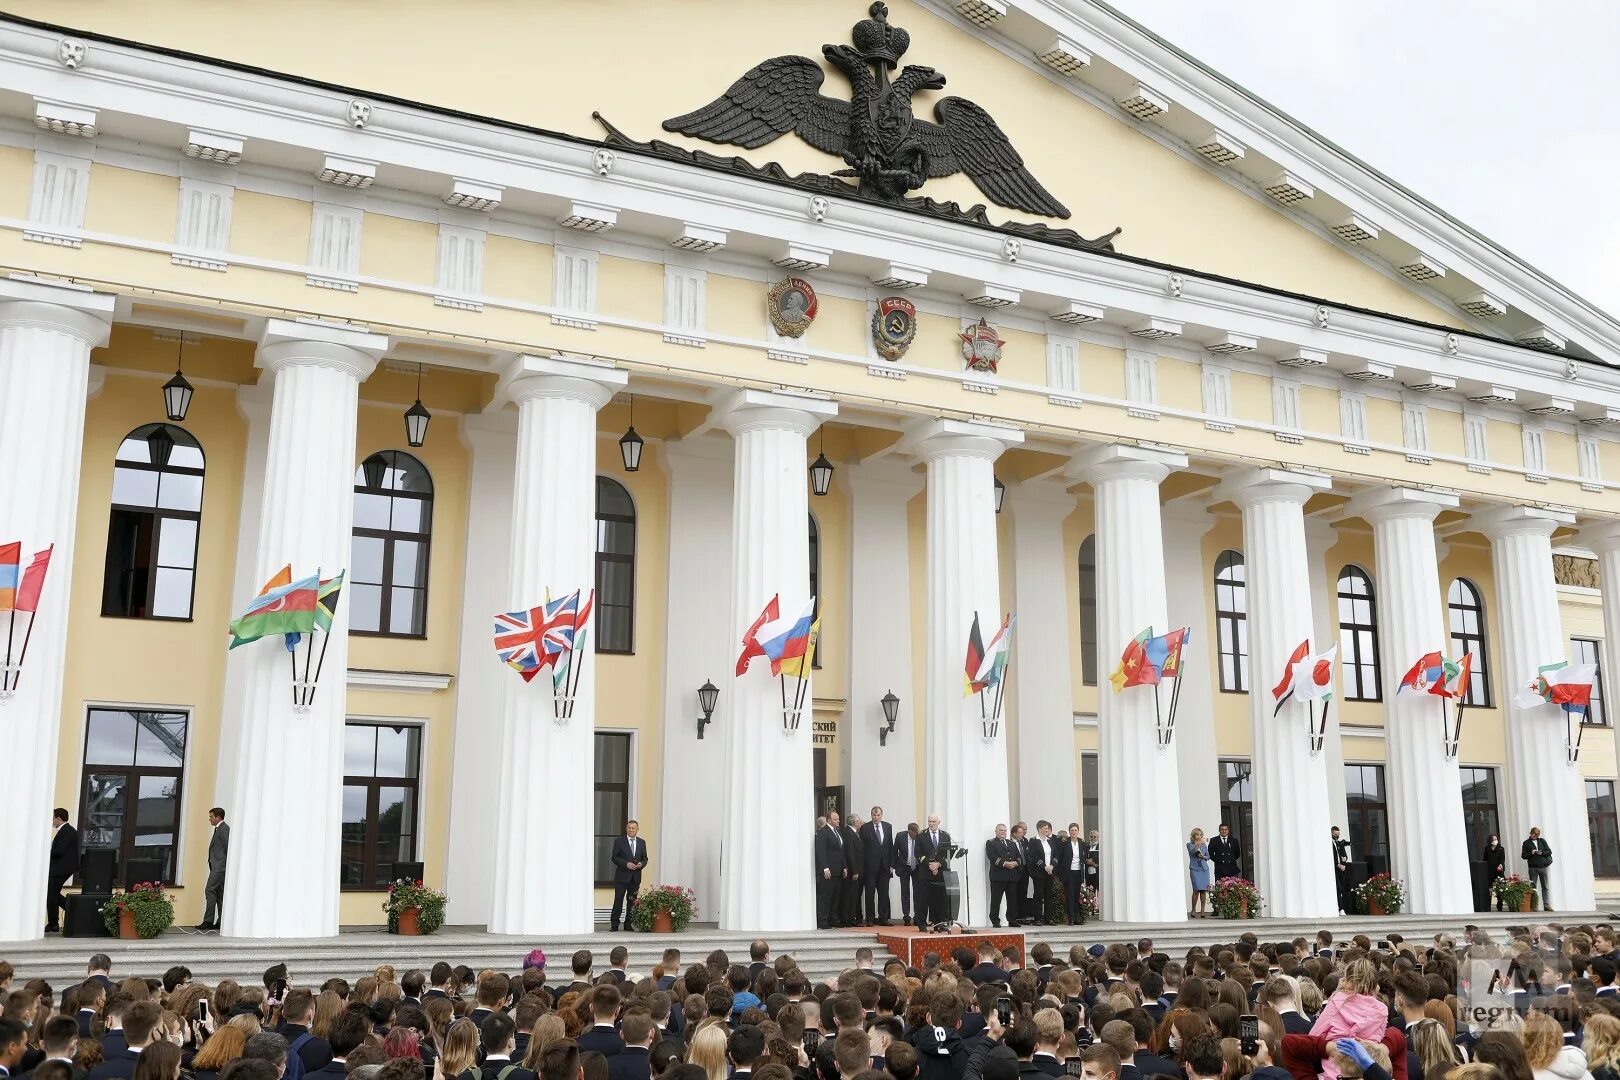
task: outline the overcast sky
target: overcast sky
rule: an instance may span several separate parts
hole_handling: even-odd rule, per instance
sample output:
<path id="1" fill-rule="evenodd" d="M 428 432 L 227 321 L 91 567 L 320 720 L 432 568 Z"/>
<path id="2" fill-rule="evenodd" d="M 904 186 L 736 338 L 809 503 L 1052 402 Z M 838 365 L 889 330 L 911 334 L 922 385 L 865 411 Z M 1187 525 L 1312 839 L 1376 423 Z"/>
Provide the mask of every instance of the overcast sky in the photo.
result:
<path id="1" fill-rule="evenodd" d="M 1457 219 L 1620 319 L 1620 29 L 1620 3 L 1615 0 L 1309 0 L 1293 6 L 1260 0 L 1110 0 L 1115 6 L 1162 37 L 1441 207 Z"/>

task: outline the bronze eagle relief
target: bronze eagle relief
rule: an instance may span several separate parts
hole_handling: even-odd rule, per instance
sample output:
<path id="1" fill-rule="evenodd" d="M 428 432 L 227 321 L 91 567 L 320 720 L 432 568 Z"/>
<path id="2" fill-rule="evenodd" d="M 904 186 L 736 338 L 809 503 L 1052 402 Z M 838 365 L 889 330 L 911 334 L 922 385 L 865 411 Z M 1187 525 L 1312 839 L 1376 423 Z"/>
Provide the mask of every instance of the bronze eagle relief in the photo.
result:
<path id="1" fill-rule="evenodd" d="M 931 67 L 907 64 L 891 79 L 910 43 L 908 32 L 889 23 L 887 5 L 877 1 L 851 32 L 852 45 L 824 45 L 822 51 L 828 62 L 846 75 L 853 90 L 849 101 L 821 94 L 826 72 L 818 62 L 806 56 L 779 56 L 760 63 L 736 80 L 719 98 L 702 108 L 664 121 L 663 129 L 713 142 L 754 149 L 792 131 L 818 150 L 841 157 L 847 167 L 832 174 L 856 179 L 861 195 L 898 203 L 928 180 L 964 172 L 988 198 L 1005 207 L 1057 218 L 1069 218 L 1069 210 L 1039 183 L 993 118 L 976 103 L 951 95 L 934 103 L 934 123 L 914 115 L 913 98 L 917 93 L 943 89 L 946 76 Z"/>

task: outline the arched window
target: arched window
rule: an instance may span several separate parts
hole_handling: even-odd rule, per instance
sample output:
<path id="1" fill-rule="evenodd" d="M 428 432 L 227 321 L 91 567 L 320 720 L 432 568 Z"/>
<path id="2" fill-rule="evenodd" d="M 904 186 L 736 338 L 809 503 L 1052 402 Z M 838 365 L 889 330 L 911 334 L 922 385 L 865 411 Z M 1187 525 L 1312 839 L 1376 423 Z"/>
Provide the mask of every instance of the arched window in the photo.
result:
<path id="1" fill-rule="evenodd" d="M 1246 612 L 1246 579 L 1244 557 L 1239 551 L 1225 550 L 1217 557 L 1214 576 L 1217 634 L 1220 662 L 1220 690 L 1230 692 L 1246 692 L 1249 686 Z"/>
<path id="2" fill-rule="evenodd" d="M 820 605 L 820 535 L 818 523 L 813 513 L 808 518 L 808 559 L 809 593 L 814 600 L 813 619 L 819 615 Z M 821 645 L 825 639 L 824 632 L 826 628 L 822 628 L 821 636 L 817 643 L 816 652 L 812 659 L 812 669 L 821 669 Z"/>
<path id="3" fill-rule="evenodd" d="M 157 423 L 141 426 L 127 435 L 117 450 L 104 570 L 102 610 L 103 616 L 184 620 L 191 618 L 205 463 L 201 447 L 190 433 L 172 424 Z"/>
<path id="4" fill-rule="evenodd" d="M 1473 654 L 1470 678 L 1463 701 L 1463 705 L 1490 707 L 1490 692 L 1485 612 L 1482 596 L 1474 583 L 1459 577 L 1450 584 L 1447 598 L 1451 649 L 1456 659 L 1467 653 Z"/>
<path id="5" fill-rule="evenodd" d="M 1095 553 L 1095 535 L 1088 535 L 1080 544 L 1078 565 L 1079 587 L 1079 627 L 1080 631 L 1082 679 L 1084 685 L 1096 686 L 1098 681 L 1097 620 L 1097 579 Z"/>
<path id="6" fill-rule="evenodd" d="M 407 637 L 425 637 L 426 597 L 434 489 L 429 471 L 418 459 L 402 451 L 389 450 L 370 455 L 357 470 L 352 545 L 352 563 L 349 576 L 350 628 L 354 633 Z"/>
<path id="7" fill-rule="evenodd" d="M 618 481 L 599 476 L 596 483 L 596 649 L 597 653 L 628 654 L 633 653 L 634 629 L 636 510 L 628 491 Z"/>
<path id="8" fill-rule="evenodd" d="M 1365 571 L 1355 565 L 1346 565 L 1338 577 L 1338 605 L 1340 653 L 1346 700 L 1375 701 L 1381 700 L 1379 655 L 1377 643 L 1376 608 L 1372 583 Z"/>

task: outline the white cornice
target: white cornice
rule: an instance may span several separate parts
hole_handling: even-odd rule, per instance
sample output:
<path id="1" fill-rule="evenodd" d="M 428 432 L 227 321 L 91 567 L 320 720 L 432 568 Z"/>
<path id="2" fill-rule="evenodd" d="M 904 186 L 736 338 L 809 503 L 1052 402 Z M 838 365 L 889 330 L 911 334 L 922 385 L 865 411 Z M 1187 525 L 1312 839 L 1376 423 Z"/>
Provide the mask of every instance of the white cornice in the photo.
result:
<path id="1" fill-rule="evenodd" d="M 347 675 L 347 686 L 351 689 L 423 694 L 437 692 L 448 688 L 453 678 L 451 674 L 349 668 Z"/>

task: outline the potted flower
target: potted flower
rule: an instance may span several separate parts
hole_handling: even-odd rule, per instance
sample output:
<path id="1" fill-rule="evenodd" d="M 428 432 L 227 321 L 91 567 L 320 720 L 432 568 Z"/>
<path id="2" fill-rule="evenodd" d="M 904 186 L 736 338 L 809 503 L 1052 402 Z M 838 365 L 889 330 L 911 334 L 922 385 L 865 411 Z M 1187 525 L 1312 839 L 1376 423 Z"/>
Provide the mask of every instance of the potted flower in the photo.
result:
<path id="1" fill-rule="evenodd" d="M 388 893 L 383 903 L 383 909 L 387 915 L 389 932 L 409 936 L 433 933 L 443 925 L 447 896 L 444 892 L 428 887 L 420 880 L 399 879 L 390 884 Z"/>
<path id="2" fill-rule="evenodd" d="M 1082 884 L 1077 888 L 1076 899 L 1078 908 L 1084 918 L 1097 918 L 1100 910 L 1100 897 L 1097 889 L 1089 885 Z"/>
<path id="3" fill-rule="evenodd" d="M 669 933 L 684 930 L 696 914 L 695 891 L 684 886 L 664 884 L 640 894 L 630 912 L 630 923 L 635 930 L 643 932 Z"/>
<path id="4" fill-rule="evenodd" d="M 1399 914 L 1405 899 L 1404 884 L 1386 872 L 1371 876 L 1366 881 L 1355 887 L 1354 893 L 1370 916 Z"/>
<path id="5" fill-rule="evenodd" d="M 1534 886 L 1527 880 L 1516 874 L 1494 881 L 1490 890 L 1499 904 L 1511 911 L 1528 912 L 1532 910 L 1536 894 Z"/>
<path id="6" fill-rule="evenodd" d="M 1262 903 L 1262 897 L 1254 883 L 1239 875 L 1215 880 L 1209 892 L 1209 902 L 1218 918 L 1229 919 L 1249 919 L 1258 917 Z"/>
<path id="7" fill-rule="evenodd" d="M 174 900 L 164 892 L 160 882 L 143 882 L 116 894 L 101 907 L 102 918 L 108 933 L 126 939 L 157 937 L 174 923 Z"/>

